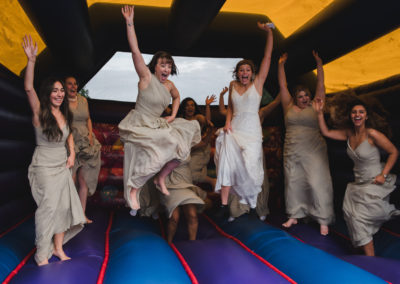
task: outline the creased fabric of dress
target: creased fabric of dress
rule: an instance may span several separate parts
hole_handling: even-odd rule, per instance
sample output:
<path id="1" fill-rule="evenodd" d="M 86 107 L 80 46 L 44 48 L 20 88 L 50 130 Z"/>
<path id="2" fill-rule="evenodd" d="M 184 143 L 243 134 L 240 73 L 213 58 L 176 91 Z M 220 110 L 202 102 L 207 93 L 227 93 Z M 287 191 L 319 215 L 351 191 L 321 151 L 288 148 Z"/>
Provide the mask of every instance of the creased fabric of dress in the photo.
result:
<path id="1" fill-rule="evenodd" d="M 347 152 L 349 156 L 354 162 L 354 171 L 355 181 L 348 184 L 346 190 L 343 205 L 344 216 L 353 245 L 357 247 L 365 245 L 371 241 L 374 235 L 385 221 L 388 221 L 391 217 L 400 215 L 400 210 L 397 210 L 389 201 L 390 194 L 395 188 L 396 175 L 392 174 L 388 175 L 383 185 L 372 184 L 373 179 L 382 172 L 383 167 L 380 161 L 380 154 L 378 148 L 370 144 L 366 138 L 357 148 L 353 150 L 347 141 Z"/>
<path id="2" fill-rule="evenodd" d="M 38 207 L 35 213 L 35 231 L 36 235 L 35 242 L 37 249 L 35 256 L 35 260 L 39 263 L 51 257 L 53 252 L 53 234 L 65 232 L 64 244 L 73 237 L 81 230 L 86 220 L 78 194 L 72 178 L 71 171 L 66 166 L 67 157 L 66 140 L 69 134 L 67 126 L 63 127 L 63 138 L 58 142 L 50 142 L 43 133 L 41 127 L 35 127 L 36 139 L 36 146 L 28 172 L 28 177 L 30 184 L 33 197 Z"/>
<path id="3" fill-rule="evenodd" d="M 119 124 L 119 132 L 124 145 L 124 196 L 129 206 L 132 207 L 130 199 L 130 188 L 140 188 L 152 177 L 161 170 L 164 165 L 168 162 L 175 159 L 182 161 L 186 160 L 190 154 L 191 147 L 195 145 L 201 141 L 200 125 L 196 120 L 190 121 L 180 118 L 176 118 L 172 123 L 168 123 L 165 119 L 160 116 L 171 101 L 171 95 L 164 85 L 152 74 L 150 82 L 146 89 L 139 91 L 135 107 L 128 114 Z"/>
<path id="4" fill-rule="evenodd" d="M 309 216 L 322 225 L 328 225 L 334 220 L 333 199 L 333 191 L 329 167 L 326 143 L 320 132 L 316 113 L 312 107 L 310 105 L 301 111 L 295 111 L 293 107 L 288 110 L 285 117 L 286 132 L 284 146 L 284 169 L 286 210 L 289 218 L 301 218 Z"/>
<path id="5" fill-rule="evenodd" d="M 205 182 L 205 181 L 207 174 L 207 166 L 210 160 L 211 146 L 212 145 L 208 144 L 206 146 L 195 149 L 191 151 L 190 167 L 192 174 L 193 182 L 196 183 Z"/>
<path id="6" fill-rule="evenodd" d="M 170 196 L 162 195 L 160 197 L 161 202 L 165 207 L 166 211 L 169 218 L 171 217 L 174 210 L 179 206 L 188 204 L 192 204 L 196 205 L 198 213 L 199 213 L 203 210 L 205 205 L 204 201 L 207 196 L 206 192 L 201 189 L 201 188 L 194 185 L 193 184 L 191 173 L 188 160 L 183 162 L 168 175 L 166 179 L 166 185 L 170 193 Z"/>
<path id="7" fill-rule="evenodd" d="M 86 100 L 79 94 L 77 96 L 77 105 L 76 109 L 70 108 L 73 114 L 72 132 L 74 140 L 76 157 L 73 169 L 72 169 L 75 174 L 79 168 L 81 171 L 88 187 L 88 192 L 89 196 L 93 195 L 97 186 L 99 173 L 101 165 L 101 145 L 96 138 L 96 136 L 92 132 L 93 142 L 91 146 L 88 138 L 89 132 L 87 124 L 89 117 L 88 105 Z"/>
<path id="8" fill-rule="evenodd" d="M 221 186 L 231 186 L 231 191 L 238 196 L 241 204 L 248 204 L 252 208 L 256 208 L 257 197 L 260 192 L 264 177 L 262 151 L 262 134 L 260 121 L 258 113 L 261 97 L 258 93 L 253 83 L 241 96 L 233 87 L 231 96 L 233 107 L 233 114 L 231 124 L 232 132 L 226 133 L 221 129 L 217 132 L 218 136 L 216 140 L 216 151 L 214 159 L 217 169 L 217 173 L 216 192 L 220 191 Z"/>

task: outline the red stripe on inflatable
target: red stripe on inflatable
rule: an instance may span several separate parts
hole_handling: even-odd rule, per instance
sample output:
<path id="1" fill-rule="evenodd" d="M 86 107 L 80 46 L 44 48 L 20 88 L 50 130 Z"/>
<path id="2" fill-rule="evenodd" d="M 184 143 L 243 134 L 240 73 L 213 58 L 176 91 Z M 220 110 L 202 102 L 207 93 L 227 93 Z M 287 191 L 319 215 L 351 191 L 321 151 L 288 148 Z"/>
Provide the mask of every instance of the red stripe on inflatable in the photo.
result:
<path id="1" fill-rule="evenodd" d="M 185 270 L 189 277 L 192 283 L 193 284 L 200 284 L 192 271 L 190 267 L 182 255 L 173 243 L 169 243 L 170 246 L 173 250 L 177 256 Z M 166 236 L 162 220 L 159 218 L 160 229 L 162 237 L 166 240 Z"/>
<path id="2" fill-rule="evenodd" d="M 386 228 L 382 227 L 381 229 L 386 232 L 394 236 L 399 237 L 400 237 L 400 234 L 394 232 Z"/>
<path id="3" fill-rule="evenodd" d="M 193 284 L 199 284 L 199 283 L 197 279 L 194 274 L 190 268 L 190 267 L 182 255 L 179 251 L 175 246 L 173 243 L 169 243 L 169 244 L 175 253 L 178 257 L 178 258 L 182 264 L 182 265 L 187 273 L 192 283 Z"/>
<path id="4" fill-rule="evenodd" d="M 297 283 L 287 275 L 274 266 L 266 260 L 253 251 L 244 244 L 238 239 L 228 234 L 221 229 L 215 222 L 210 219 L 207 215 L 203 214 L 203 215 L 216 229 L 220 234 L 227 238 L 231 239 L 237 243 L 241 246 L 247 251 L 253 255 L 263 263 L 269 267 L 273 270 L 291 283 Z"/>
<path id="5" fill-rule="evenodd" d="M 31 256 L 33 255 L 36 250 L 36 248 L 33 248 L 25 257 L 17 266 L 7 277 L 2 283 L 4 284 L 8 284 L 9 282 L 19 271 L 26 263 Z"/>
<path id="6" fill-rule="evenodd" d="M 13 230 L 20 225 L 33 216 L 33 213 L 31 213 L 15 224 L 8 229 L 4 231 L 4 232 L 0 234 L 0 238 L 7 234 L 8 233 Z"/>
<path id="7" fill-rule="evenodd" d="M 112 211 L 111 211 L 107 228 L 105 234 L 105 251 L 104 258 L 99 275 L 97 282 L 97 284 L 102 284 L 104 280 L 105 274 L 109 259 L 109 236 L 111 228 L 113 221 L 114 212 Z"/>
<path id="8" fill-rule="evenodd" d="M 330 231 L 334 232 L 334 233 L 343 238 L 350 241 L 350 238 L 347 236 L 335 230 L 331 229 Z"/>

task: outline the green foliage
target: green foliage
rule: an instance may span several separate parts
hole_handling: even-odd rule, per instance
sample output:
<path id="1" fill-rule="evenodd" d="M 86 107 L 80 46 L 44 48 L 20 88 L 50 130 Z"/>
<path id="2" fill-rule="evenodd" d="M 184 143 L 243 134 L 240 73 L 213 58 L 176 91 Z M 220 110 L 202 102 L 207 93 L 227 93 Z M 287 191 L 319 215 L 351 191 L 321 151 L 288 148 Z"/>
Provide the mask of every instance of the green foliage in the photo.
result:
<path id="1" fill-rule="evenodd" d="M 79 93 L 81 93 L 79 94 L 86 98 L 90 98 L 89 95 L 89 90 L 84 88 L 82 88 Z"/>

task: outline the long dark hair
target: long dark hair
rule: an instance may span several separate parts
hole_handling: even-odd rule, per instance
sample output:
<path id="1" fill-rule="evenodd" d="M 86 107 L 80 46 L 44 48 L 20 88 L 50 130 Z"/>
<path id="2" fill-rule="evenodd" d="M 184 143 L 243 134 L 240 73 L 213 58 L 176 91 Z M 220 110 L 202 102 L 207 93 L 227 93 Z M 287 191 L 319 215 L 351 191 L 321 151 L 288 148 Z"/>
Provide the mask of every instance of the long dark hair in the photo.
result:
<path id="1" fill-rule="evenodd" d="M 194 115 L 201 114 L 200 110 L 197 104 L 194 100 L 193 98 L 187 97 L 182 101 L 180 105 L 177 113 L 177 117 L 180 117 L 185 118 L 185 112 L 186 106 L 189 101 L 193 101 L 194 103 L 195 108 Z"/>
<path id="2" fill-rule="evenodd" d="M 172 57 L 170 53 L 163 51 L 159 51 L 155 53 L 148 65 L 147 65 L 150 71 L 154 74 L 155 72 L 155 66 L 157 65 L 158 61 L 159 58 L 164 59 L 166 59 L 165 60 L 167 64 L 171 64 L 171 75 L 173 75 L 177 74 L 178 71 L 173 58 Z"/>
<path id="3" fill-rule="evenodd" d="M 62 139 L 63 133 L 51 111 L 51 107 L 50 96 L 56 82 L 60 82 L 64 89 L 64 84 L 62 80 L 57 78 L 52 77 L 45 79 L 41 86 L 39 94 L 40 106 L 39 118 L 40 124 L 42 128 L 43 134 L 45 134 L 49 141 L 59 141 Z M 69 130 L 71 129 L 72 121 L 72 114 L 69 108 L 68 102 L 67 102 L 65 96 L 62 103 L 60 106 L 60 110 L 65 119 L 67 125 Z"/>

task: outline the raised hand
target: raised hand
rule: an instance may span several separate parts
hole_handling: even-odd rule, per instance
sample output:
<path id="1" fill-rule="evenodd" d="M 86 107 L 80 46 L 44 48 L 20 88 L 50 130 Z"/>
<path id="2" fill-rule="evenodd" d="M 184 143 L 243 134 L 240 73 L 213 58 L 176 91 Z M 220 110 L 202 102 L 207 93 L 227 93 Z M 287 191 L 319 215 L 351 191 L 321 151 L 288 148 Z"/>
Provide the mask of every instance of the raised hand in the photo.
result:
<path id="1" fill-rule="evenodd" d="M 216 97 L 214 94 L 210 96 L 207 96 L 205 102 L 206 106 L 211 104 L 212 103 L 216 101 Z"/>
<path id="2" fill-rule="evenodd" d="M 267 25 L 271 23 L 265 23 L 257 22 L 257 24 L 258 28 L 265 31 L 270 32 L 272 31 L 269 25 Z"/>
<path id="3" fill-rule="evenodd" d="M 133 24 L 134 16 L 134 6 L 124 5 L 121 10 L 122 14 L 126 21 L 132 24 Z"/>
<path id="4" fill-rule="evenodd" d="M 33 61 L 33 63 L 36 59 L 38 49 L 37 44 L 37 43 L 32 41 L 32 39 L 30 35 L 25 35 L 23 39 L 22 46 L 26 55 L 28 59 L 28 61 Z"/>
<path id="5" fill-rule="evenodd" d="M 317 64 L 318 65 L 322 65 L 322 59 L 319 57 L 318 52 L 317 53 L 314 49 L 312 52 L 312 53 L 314 57 Z"/>
<path id="6" fill-rule="evenodd" d="M 288 53 L 285 53 L 281 55 L 279 59 L 279 64 L 285 64 L 288 58 Z"/>
<path id="7" fill-rule="evenodd" d="M 224 87 L 221 92 L 220 95 L 221 96 L 222 96 L 226 93 L 228 92 L 228 88 L 226 87 Z"/>
<path id="8" fill-rule="evenodd" d="M 313 101 L 312 105 L 313 105 L 314 110 L 319 114 L 322 113 L 324 105 L 324 103 L 323 99 L 319 98 L 316 97 Z"/>

